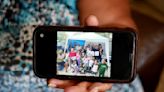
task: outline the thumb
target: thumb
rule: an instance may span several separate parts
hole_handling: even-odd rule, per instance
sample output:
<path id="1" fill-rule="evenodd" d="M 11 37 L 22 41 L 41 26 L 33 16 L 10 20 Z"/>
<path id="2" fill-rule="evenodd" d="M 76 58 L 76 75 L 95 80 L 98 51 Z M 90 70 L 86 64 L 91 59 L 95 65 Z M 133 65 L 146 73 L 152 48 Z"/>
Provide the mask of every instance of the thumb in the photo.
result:
<path id="1" fill-rule="evenodd" d="M 93 15 L 91 15 L 87 17 L 85 21 L 85 26 L 98 26 L 99 24 L 97 17 Z"/>

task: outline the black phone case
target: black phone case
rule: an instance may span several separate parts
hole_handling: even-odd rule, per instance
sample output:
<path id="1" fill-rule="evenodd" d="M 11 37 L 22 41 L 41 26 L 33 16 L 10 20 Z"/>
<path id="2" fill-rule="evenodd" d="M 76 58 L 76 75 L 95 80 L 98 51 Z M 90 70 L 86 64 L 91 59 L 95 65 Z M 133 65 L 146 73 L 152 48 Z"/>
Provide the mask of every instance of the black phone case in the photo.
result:
<path id="1" fill-rule="evenodd" d="M 96 82 L 94 81 L 113 83 L 128 83 L 134 80 L 134 79 L 136 75 L 136 55 L 137 41 L 138 37 L 137 39 L 137 34 L 134 29 L 128 28 L 108 28 L 92 27 L 74 27 L 58 26 L 39 26 L 34 30 L 33 37 L 33 57 L 34 55 L 33 62 L 33 68 L 34 72 L 38 77 L 43 78 L 53 78 L 67 80 L 74 80 L 83 81 L 87 81 Z M 104 78 L 97 78 L 88 76 L 86 77 L 82 76 L 84 77 L 78 76 L 79 77 L 75 76 L 72 76 L 58 75 L 53 74 L 43 75 L 39 73 L 36 67 L 37 67 L 36 60 L 36 49 L 35 45 L 36 40 L 37 32 L 41 30 L 45 30 L 49 31 L 52 30 L 56 31 L 58 30 L 67 31 L 69 30 L 74 31 L 78 30 L 87 31 L 89 30 L 91 32 L 99 32 L 100 29 L 102 33 L 103 32 L 106 32 L 110 30 L 112 32 L 125 32 L 123 31 L 129 32 L 133 34 L 135 39 L 134 38 L 135 42 L 135 47 L 133 49 L 134 53 L 133 54 L 134 57 L 132 63 L 132 67 L 131 74 L 128 79 L 122 80 L 116 79 L 112 78 L 114 79 Z"/>

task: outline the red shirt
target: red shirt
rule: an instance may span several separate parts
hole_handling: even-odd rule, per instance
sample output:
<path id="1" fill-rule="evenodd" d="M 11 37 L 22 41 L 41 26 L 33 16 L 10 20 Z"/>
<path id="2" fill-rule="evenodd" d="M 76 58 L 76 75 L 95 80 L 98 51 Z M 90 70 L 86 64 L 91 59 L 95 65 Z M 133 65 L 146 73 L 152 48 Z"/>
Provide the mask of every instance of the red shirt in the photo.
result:
<path id="1" fill-rule="evenodd" d="M 70 52 L 69 55 L 69 57 L 73 57 L 76 56 L 76 52 Z"/>

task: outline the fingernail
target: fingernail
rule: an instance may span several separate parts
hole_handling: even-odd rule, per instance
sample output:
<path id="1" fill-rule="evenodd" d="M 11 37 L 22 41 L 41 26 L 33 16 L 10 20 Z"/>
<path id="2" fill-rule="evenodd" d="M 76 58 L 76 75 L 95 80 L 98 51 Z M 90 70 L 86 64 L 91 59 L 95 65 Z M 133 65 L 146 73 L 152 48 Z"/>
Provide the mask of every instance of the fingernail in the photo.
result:
<path id="1" fill-rule="evenodd" d="M 98 20 L 96 16 L 92 15 L 91 15 L 87 17 L 86 24 L 88 26 L 98 26 L 99 22 L 98 24 Z"/>
<path id="2" fill-rule="evenodd" d="M 55 89 L 56 85 L 56 84 L 49 83 L 48 86 L 50 87 L 54 87 Z"/>
<path id="3" fill-rule="evenodd" d="M 96 87 L 97 88 L 93 88 L 90 92 L 98 92 L 98 88 Z"/>

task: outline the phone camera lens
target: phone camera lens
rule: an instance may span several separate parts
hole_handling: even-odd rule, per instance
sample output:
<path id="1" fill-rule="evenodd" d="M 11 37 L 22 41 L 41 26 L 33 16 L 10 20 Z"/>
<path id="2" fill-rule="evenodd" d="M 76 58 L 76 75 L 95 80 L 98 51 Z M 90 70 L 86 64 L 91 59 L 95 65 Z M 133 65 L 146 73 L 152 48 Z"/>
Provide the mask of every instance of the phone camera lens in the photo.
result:
<path id="1" fill-rule="evenodd" d="M 43 32 L 42 34 L 41 32 L 40 37 L 43 38 L 44 36 Z"/>

